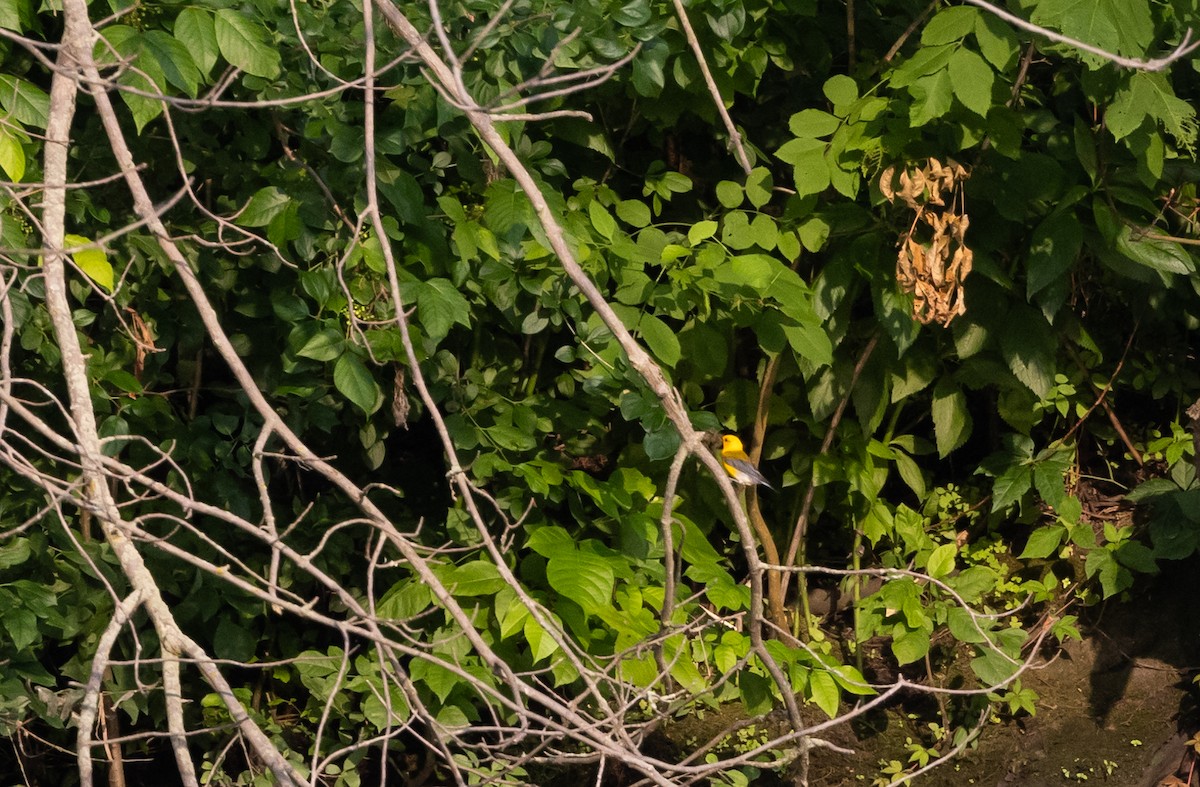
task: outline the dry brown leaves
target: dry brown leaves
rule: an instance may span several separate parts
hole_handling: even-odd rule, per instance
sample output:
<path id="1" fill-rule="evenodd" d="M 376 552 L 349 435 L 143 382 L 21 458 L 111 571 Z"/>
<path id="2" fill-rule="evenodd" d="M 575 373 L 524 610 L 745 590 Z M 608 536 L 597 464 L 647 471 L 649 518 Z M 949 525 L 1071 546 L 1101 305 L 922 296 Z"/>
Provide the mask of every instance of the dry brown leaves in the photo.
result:
<path id="1" fill-rule="evenodd" d="M 962 282 L 971 271 L 973 254 L 965 244 L 965 234 L 969 225 L 961 184 L 971 175 L 965 167 L 949 158 L 946 165 L 931 157 L 924 167 L 897 171 L 895 166 L 886 168 L 880 176 L 880 190 L 889 201 L 900 200 L 916 213 L 910 229 L 902 235 L 897 260 L 896 279 L 904 290 L 914 295 L 913 316 L 924 324 L 937 322 L 945 326 L 966 310 Z"/>

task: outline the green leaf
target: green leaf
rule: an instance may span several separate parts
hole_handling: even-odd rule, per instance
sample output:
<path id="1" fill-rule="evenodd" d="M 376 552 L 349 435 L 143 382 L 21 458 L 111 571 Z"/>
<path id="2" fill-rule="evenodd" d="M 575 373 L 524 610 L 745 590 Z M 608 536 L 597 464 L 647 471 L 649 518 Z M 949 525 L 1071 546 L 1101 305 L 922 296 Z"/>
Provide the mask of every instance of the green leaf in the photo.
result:
<path id="1" fill-rule="evenodd" d="M 561 595 L 579 604 L 586 612 L 593 613 L 602 608 L 611 607 L 611 598 L 615 583 L 615 576 L 612 568 L 606 560 L 598 556 L 584 552 L 571 550 L 556 553 L 549 560 L 546 567 L 546 577 L 551 587 Z"/>
<path id="2" fill-rule="evenodd" d="M 943 377 L 936 387 L 933 396 L 931 408 L 939 457 L 944 457 L 965 443 L 971 432 L 972 420 L 967 408 L 966 396 L 948 377 Z"/>
<path id="3" fill-rule="evenodd" d="M 1011 504 L 1020 500 L 1032 485 L 1030 468 L 1022 464 L 1014 464 L 994 480 L 993 488 L 992 511 L 1003 511 Z"/>
<path id="4" fill-rule="evenodd" d="M 1043 0 L 1034 6 L 1030 21 L 1059 31 L 1069 36 L 1111 52 L 1132 57 L 1144 56 L 1153 39 L 1153 16 L 1147 0 Z M 1068 49 L 1094 69 L 1107 64 L 1103 57 L 1089 53 Z"/>
<path id="5" fill-rule="evenodd" d="M 969 6 L 954 6 L 940 10 L 928 23 L 922 32 L 921 41 L 922 45 L 936 45 L 953 43 L 962 39 L 973 30 L 979 13 L 977 9 Z"/>
<path id="6" fill-rule="evenodd" d="M 188 7 L 181 10 L 175 21 L 174 36 L 188 49 L 193 61 L 204 75 L 211 71 L 219 56 L 219 51 L 212 14 L 195 7 Z"/>
<path id="7" fill-rule="evenodd" d="M 20 140 L 6 128 L 0 127 L 0 167 L 12 182 L 20 182 L 24 176 L 26 162 L 24 150 Z"/>
<path id="8" fill-rule="evenodd" d="M 243 210 L 235 220 L 238 225 L 246 227 L 260 227 L 267 226 L 275 216 L 282 212 L 291 200 L 289 196 L 274 186 L 269 186 L 261 189 L 252 196 Z"/>
<path id="9" fill-rule="evenodd" d="M 366 414 L 370 415 L 377 410 L 382 400 L 381 389 L 369 371 L 358 357 L 350 353 L 345 353 L 337 361 L 334 368 L 334 384 L 338 391 Z"/>
<path id="10" fill-rule="evenodd" d="M 403 621 L 415 617 L 429 610 L 433 603 L 433 596 L 429 586 L 421 582 L 409 580 L 402 580 L 389 589 L 376 605 L 376 613 L 385 619 Z"/>
<path id="11" fill-rule="evenodd" d="M 1014 310 L 1006 321 L 1000 336 L 1001 351 L 1010 369 L 1016 377 L 1041 399 L 1045 399 L 1053 384 L 1055 352 L 1057 348 L 1056 334 L 1041 315 L 1025 306 Z"/>
<path id="12" fill-rule="evenodd" d="M 688 235 L 688 242 L 694 246 L 704 240 L 712 237 L 716 232 L 719 226 L 716 221 L 708 220 L 704 220 L 696 223 L 689 228 Z"/>
<path id="13" fill-rule="evenodd" d="M 908 89 L 913 98 L 909 113 L 909 121 L 912 126 L 918 127 L 943 116 L 950 110 L 955 87 L 948 70 L 941 70 L 929 75 L 918 78 Z"/>
<path id="14" fill-rule="evenodd" d="M 632 75 L 632 82 L 636 91 L 643 96 L 653 98 L 661 95 L 665 82 L 665 63 L 670 50 L 661 39 L 657 38 L 645 45 L 633 62 Z"/>
<path id="15" fill-rule="evenodd" d="M 898 625 L 893 633 L 892 650 L 901 666 L 921 660 L 929 652 L 931 644 L 929 632 L 922 628 L 911 629 Z"/>
<path id="16" fill-rule="evenodd" d="M 1027 298 L 1031 298 L 1052 283 L 1065 275 L 1074 264 L 1082 248 L 1083 235 L 1081 227 L 1073 211 L 1067 210 L 1055 214 L 1043 221 L 1034 232 L 1031 242 L 1028 264 L 1027 287 Z"/>
<path id="17" fill-rule="evenodd" d="M 8 74 L 0 74 L 0 106 L 15 120 L 24 125 L 44 130 L 48 122 L 50 101 L 49 96 L 43 91 L 31 83 Z"/>
<path id="18" fill-rule="evenodd" d="M 142 34 L 141 48 L 156 60 L 168 83 L 183 91 L 188 95 L 194 98 L 203 79 L 203 75 L 195 63 L 189 49 L 184 43 L 160 30 L 149 30 Z"/>
<path id="19" fill-rule="evenodd" d="M 760 209 L 772 199 L 773 180 L 770 170 L 765 167 L 756 167 L 747 177 L 745 189 L 746 197 L 756 209 Z"/>
<path id="20" fill-rule="evenodd" d="M 1196 139 L 1198 128 L 1195 109 L 1192 104 L 1178 97 L 1164 74 L 1137 70 L 1130 76 L 1127 88 L 1118 90 L 1105 114 L 1105 124 L 1116 140 L 1124 139 L 1138 129 L 1147 118 L 1154 120 L 1173 136 L 1180 145 L 1190 149 Z"/>
<path id="21" fill-rule="evenodd" d="M 453 572 L 443 580 L 450 591 L 457 596 L 474 596 L 491 595 L 506 587 L 506 583 L 493 563 L 483 560 L 476 560 L 456 567 Z"/>
<path id="22" fill-rule="evenodd" d="M 616 221 L 598 201 L 593 200 L 588 206 L 588 213 L 592 225 L 601 236 L 607 240 L 611 241 L 617 228 Z"/>
<path id="23" fill-rule="evenodd" d="M 617 215 L 621 220 L 634 227 L 641 228 L 649 225 L 652 219 L 650 208 L 644 203 L 638 200 L 628 199 L 617 202 L 616 209 Z"/>
<path id="24" fill-rule="evenodd" d="M 342 356 L 345 351 L 345 339 L 341 331 L 330 328 L 324 328 L 307 340 L 294 354 L 322 362 L 332 361 Z"/>
<path id="25" fill-rule="evenodd" d="M 233 618 L 226 616 L 221 619 L 215 629 L 213 636 L 213 644 L 214 654 L 219 658 L 245 662 L 251 660 L 255 655 L 260 638 L 254 633 Z"/>
<path id="26" fill-rule="evenodd" d="M 744 200 L 745 194 L 743 187 L 739 184 L 733 181 L 724 180 L 717 183 L 716 189 L 716 193 L 718 200 L 723 207 L 730 209 L 734 209 L 740 206 Z"/>
<path id="27" fill-rule="evenodd" d="M 216 11 L 214 26 L 215 37 L 221 53 L 229 63 L 250 74 L 268 79 L 274 79 L 279 75 L 281 58 L 278 51 L 267 43 L 269 33 L 253 18 L 228 8 L 221 8 Z"/>
<path id="28" fill-rule="evenodd" d="M 842 111 L 859 98 L 858 86 L 854 79 L 844 74 L 835 74 L 826 81 L 822 89 L 824 94 L 837 110 Z"/>
<path id="29" fill-rule="evenodd" d="M 826 671 L 822 669 L 814 669 L 809 676 L 809 687 L 812 701 L 832 719 L 836 717 L 840 704 L 840 689 L 834 678 Z"/>
<path id="30" fill-rule="evenodd" d="M 114 287 L 114 271 L 112 265 L 108 262 L 106 253 L 97 247 L 70 252 L 72 259 L 84 274 L 106 290 L 111 293 Z M 78 235 L 68 234 L 64 236 L 64 246 L 68 251 L 76 247 L 94 245 L 90 239 Z"/>
<path id="31" fill-rule="evenodd" d="M 1060 546 L 1067 532 L 1066 528 L 1056 524 L 1041 527 L 1033 531 L 1028 539 L 1025 547 L 1018 559 L 1042 559 L 1048 557 L 1056 552 Z"/>
<path id="32" fill-rule="evenodd" d="M 942 544 L 934 549 L 930 556 L 925 572 L 935 579 L 940 579 L 946 577 L 954 570 L 957 553 L 957 547 L 954 543 Z"/>
<path id="33" fill-rule="evenodd" d="M 1127 225 L 1122 225 L 1118 234 L 1116 243 L 1117 249 L 1134 262 L 1164 273 L 1189 275 L 1195 271 L 1195 264 L 1190 254 L 1177 242 L 1166 239 L 1155 227 L 1136 231 Z"/>
<path id="34" fill-rule="evenodd" d="M 413 680 L 424 684 L 444 703 L 462 679 L 454 672 L 448 669 L 438 662 L 427 658 L 417 658 L 412 660 L 409 666 L 410 675 Z"/>
<path id="35" fill-rule="evenodd" d="M 31 0 L 0 0 L 0 27 L 21 33 L 30 27 L 32 20 Z"/>
<path id="36" fill-rule="evenodd" d="M 11 646 L 17 651 L 22 651 L 39 639 L 36 616 L 30 610 L 22 608 L 14 608 L 4 612 L 0 620 L 8 633 Z"/>
<path id="37" fill-rule="evenodd" d="M 419 323 L 428 337 L 435 342 L 440 341 L 447 336 L 452 325 L 456 323 L 466 327 L 470 326 L 470 305 L 449 279 L 433 278 L 421 284 L 417 291 L 417 314 Z"/>
<path id="38" fill-rule="evenodd" d="M 981 53 L 999 72 L 1004 73 L 1014 65 L 1020 48 L 1020 42 L 1010 25 L 989 13 L 977 14 L 974 34 Z"/>
<path id="39" fill-rule="evenodd" d="M 971 660 L 971 667 L 981 683 L 986 686 L 993 686 L 1001 684 L 1013 675 L 1021 665 L 1019 659 L 1015 663 L 996 650 L 988 649 L 980 656 Z"/>
<path id="40" fill-rule="evenodd" d="M 953 86 L 954 96 L 968 109 L 981 117 L 986 117 L 992 105 L 992 89 L 995 77 L 995 73 L 985 60 L 973 51 L 964 48 L 955 52 L 950 61 L 948 70 L 950 81 Z"/>
<path id="41" fill-rule="evenodd" d="M 798 138 L 785 143 L 775 155 L 786 163 L 792 164 L 797 195 L 802 197 L 823 192 L 830 184 L 830 171 L 825 152 L 828 143 L 818 140 Z"/>
<path id="42" fill-rule="evenodd" d="M 841 120 L 835 116 L 821 110 L 813 109 L 805 109 L 791 116 L 789 123 L 789 130 L 796 137 L 813 139 L 833 134 L 841 125 Z"/>
<path id="43" fill-rule="evenodd" d="M 1075 459 L 1074 451 L 1068 447 L 1055 451 L 1047 449 L 1040 454 L 1033 466 L 1032 473 L 1034 485 L 1042 499 L 1053 508 L 1058 509 L 1066 497 L 1064 486 L 1064 477 L 1071 468 Z"/>
<path id="44" fill-rule="evenodd" d="M 820 324 L 795 323 L 781 322 L 781 328 L 787 340 L 789 345 L 798 356 L 807 360 L 818 367 L 831 365 L 833 360 L 833 349 L 831 340 Z"/>
<path id="45" fill-rule="evenodd" d="M 970 611 L 958 606 L 949 608 L 947 615 L 947 626 L 952 636 L 959 642 L 971 644 L 981 644 L 988 641 L 987 636 L 980 629 L 980 623 L 986 621 L 977 621 L 972 615 Z"/>

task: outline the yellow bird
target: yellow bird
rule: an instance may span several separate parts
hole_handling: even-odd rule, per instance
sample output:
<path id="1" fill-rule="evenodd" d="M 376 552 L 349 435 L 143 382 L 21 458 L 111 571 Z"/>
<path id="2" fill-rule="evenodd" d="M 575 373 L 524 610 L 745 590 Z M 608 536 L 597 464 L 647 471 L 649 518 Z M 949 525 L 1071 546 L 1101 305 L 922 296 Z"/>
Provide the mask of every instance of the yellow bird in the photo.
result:
<path id="1" fill-rule="evenodd" d="M 735 483 L 744 486 L 762 485 L 770 489 L 774 489 L 762 474 L 751 462 L 739 438 L 734 435 L 724 435 L 722 439 L 722 449 L 721 454 L 723 467 Z"/>

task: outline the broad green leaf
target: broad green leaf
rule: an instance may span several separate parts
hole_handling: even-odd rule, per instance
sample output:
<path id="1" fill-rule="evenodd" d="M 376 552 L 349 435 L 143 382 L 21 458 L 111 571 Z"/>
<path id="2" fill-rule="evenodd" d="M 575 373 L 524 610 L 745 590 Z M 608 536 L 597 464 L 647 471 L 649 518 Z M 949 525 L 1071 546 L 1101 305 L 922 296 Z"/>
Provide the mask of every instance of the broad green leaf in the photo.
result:
<path id="1" fill-rule="evenodd" d="M 32 20 L 32 0 L 0 0 L 0 27 L 21 33 L 30 27 Z"/>
<path id="2" fill-rule="evenodd" d="M 784 321 L 780 325 L 789 345 L 798 356 L 803 358 L 818 367 L 832 364 L 833 358 L 833 349 L 831 340 L 821 325 L 803 323 L 795 324 Z"/>
<path id="3" fill-rule="evenodd" d="M 1011 25 L 989 13 L 977 14 L 974 34 L 981 53 L 987 61 L 1003 74 L 1014 65 L 1020 48 L 1020 43 Z"/>
<path id="4" fill-rule="evenodd" d="M 1153 39 L 1153 17 L 1148 0 L 1043 0 L 1034 6 L 1030 21 L 1059 31 L 1067 35 L 1111 52 L 1132 57 L 1144 56 Z M 1093 68 L 1098 68 L 1107 63 L 1101 56 L 1067 48 Z"/>
<path id="5" fill-rule="evenodd" d="M 1032 486 L 1032 481 L 1030 468 L 1022 464 L 1015 464 L 995 479 L 993 486 L 992 511 L 1002 511 L 1006 509 L 1013 503 L 1019 501 Z"/>
<path id="6" fill-rule="evenodd" d="M 462 680 L 456 673 L 448 669 L 438 662 L 427 658 L 416 658 L 411 661 L 409 668 L 411 678 L 415 681 L 423 683 L 443 702 L 447 700 L 454 689 Z"/>
<path id="7" fill-rule="evenodd" d="M 351 353 L 345 353 L 336 361 L 333 374 L 334 384 L 338 391 L 367 415 L 372 414 L 379 406 L 382 400 L 381 388 L 359 358 Z"/>
<path id="8" fill-rule="evenodd" d="M 0 545 L 0 569 L 7 569 L 25 562 L 33 554 L 28 538 L 17 538 L 7 543 Z"/>
<path id="9" fill-rule="evenodd" d="M 588 213 L 592 225 L 599 234 L 607 240 L 612 240 L 613 235 L 617 228 L 616 221 L 598 201 L 593 200 L 588 206 Z"/>
<path id="10" fill-rule="evenodd" d="M 435 342 L 444 339 L 452 326 L 456 323 L 465 327 L 470 325 L 470 304 L 448 279 L 440 278 L 433 278 L 422 283 L 417 292 L 417 315 L 419 323 L 429 338 Z"/>
<path id="11" fill-rule="evenodd" d="M 1026 297 L 1030 298 L 1067 273 L 1074 264 L 1082 248 L 1083 236 L 1081 227 L 1073 211 L 1067 210 L 1055 214 L 1043 221 L 1033 233 L 1029 254 Z"/>
<path id="12" fill-rule="evenodd" d="M 14 119 L 23 125 L 44 130 L 48 122 L 50 101 L 48 94 L 29 82 L 7 74 L 0 74 L 0 107 Z"/>
<path id="13" fill-rule="evenodd" d="M 747 177 L 745 192 L 747 198 L 756 209 L 760 209 L 772 199 L 773 180 L 770 170 L 765 167 L 756 167 Z"/>
<path id="14" fill-rule="evenodd" d="M 617 203 L 616 208 L 617 215 L 621 220 L 634 227 L 640 228 L 648 226 L 652 219 L 650 208 L 643 202 L 628 198 Z"/>
<path id="15" fill-rule="evenodd" d="M 1122 225 L 1117 237 L 1116 248 L 1129 259 L 1141 265 L 1166 273 L 1187 275 L 1195 272 L 1195 263 L 1191 256 L 1181 244 L 1163 237 L 1158 230 L 1152 228 L 1136 231 L 1127 225 Z"/>
<path id="16" fill-rule="evenodd" d="M 789 129 L 795 137 L 813 139 L 827 136 L 832 134 L 841 126 L 841 121 L 835 116 L 821 110 L 813 109 L 805 109 L 793 115 L 789 121 Z"/>
<path id="17" fill-rule="evenodd" d="M 12 182 L 20 182 L 24 176 L 26 162 L 24 150 L 20 140 L 7 128 L 0 127 L 0 167 Z"/>
<path id="18" fill-rule="evenodd" d="M 1030 534 L 1025 547 L 1019 556 L 1020 559 L 1044 559 L 1057 551 L 1066 535 L 1066 528 L 1060 525 L 1048 525 L 1035 530 Z"/>
<path id="19" fill-rule="evenodd" d="M 972 644 L 981 644 L 988 641 L 986 634 L 981 631 L 981 624 L 986 625 L 986 620 L 978 620 L 972 616 L 971 612 L 959 606 L 949 608 L 947 615 L 947 626 L 951 634 L 957 642 Z"/>
<path id="20" fill-rule="evenodd" d="M 675 331 L 659 318 L 651 314 L 643 313 L 639 310 L 628 307 L 615 309 L 627 328 L 639 335 L 656 358 L 667 367 L 673 367 L 680 361 L 681 353 L 679 341 Z"/>
<path id="21" fill-rule="evenodd" d="M 18 652 L 23 650 L 39 640 L 39 636 L 36 616 L 30 610 L 22 608 L 15 608 L 5 611 L 0 619 L 4 628 L 8 632 L 10 645 Z"/>
<path id="22" fill-rule="evenodd" d="M 702 220 L 692 225 L 688 232 L 688 242 L 694 246 L 702 241 L 711 237 L 715 234 L 719 226 L 716 221 L 706 220 Z"/>
<path id="23" fill-rule="evenodd" d="M 69 251 L 73 248 L 94 245 L 90 239 L 78 235 L 68 234 L 64 236 L 64 247 L 70 252 L 72 259 L 84 274 L 106 290 L 111 293 L 115 285 L 113 268 L 107 259 L 106 253 L 101 248 L 93 248 Z"/>
<path id="24" fill-rule="evenodd" d="M 450 591 L 457 596 L 477 596 L 494 594 L 506 586 L 505 581 L 494 564 L 484 560 L 476 560 L 457 566 L 454 570 L 444 581 Z"/>
<path id="25" fill-rule="evenodd" d="M 341 331 L 330 328 L 324 328 L 307 340 L 295 353 L 296 355 L 324 362 L 332 361 L 342 356 L 345 351 L 345 337 Z"/>
<path id="26" fill-rule="evenodd" d="M 834 678 L 826 671 L 822 669 L 814 669 L 809 678 L 809 685 L 812 701 L 832 719 L 836 717 L 840 703 L 840 690 Z"/>
<path id="27" fill-rule="evenodd" d="M 221 8 L 216 11 L 214 22 L 215 37 L 221 53 L 229 63 L 250 74 L 268 79 L 275 79 L 280 73 L 280 54 L 268 41 L 269 33 L 254 18 L 227 8 Z"/>
<path id="28" fill-rule="evenodd" d="M 1075 451 L 1069 446 L 1065 446 L 1055 451 L 1047 450 L 1040 453 L 1032 468 L 1032 473 L 1034 485 L 1042 499 L 1053 508 L 1058 509 L 1066 497 L 1064 485 L 1064 476 L 1068 473 L 1075 461 Z"/>
<path id="29" fill-rule="evenodd" d="M 584 552 L 571 550 L 554 553 L 546 565 L 546 577 L 551 587 L 562 596 L 576 602 L 586 612 L 595 612 L 598 608 L 611 606 L 611 599 L 615 583 L 615 576 L 611 565 L 604 558 Z"/>
<path id="30" fill-rule="evenodd" d="M 219 56 L 219 49 L 215 32 L 213 16 L 208 12 L 195 7 L 188 7 L 181 10 L 175 21 L 174 36 L 188 49 L 193 61 L 204 75 L 211 71 Z"/>
<path id="31" fill-rule="evenodd" d="M 665 68 L 666 60 L 669 54 L 669 47 L 659 39 L 655 39 L 645 46 L 633 61 L 632 74 L 632 82 L 635 90 L 643 96 L 653 98 L 661 95 L 665 82 Z M 644 0 L 634 0 L 640 2 Z"/>
<path id="32" fill-rule="evenodd" d="M 981 683 L 986 686 L 994 686 L 1002 683 L 1012 676 L 1021 665 L 1021 660 L 1014 661 L 995 650 L 989 649 L 984 651 L 982 655 L 971 660 L 971 667 Z"/>
<path id="33" fill-rule="evenodd" d="M 893 635 L 892 650 L 901 666 L 921 660 L 929 652 L 931 644 L 929 632 L 922 628 L 912 629 L 900 625 L 895 628 Z"/>
<path id="34" fill-rule="evenodd" d="M 392 620 L 407 620 L 428 611 L 433 603 L 433 596 L 429 587 L 425 583 L 409 580 L 402 580 L 389 589 L 376 605 L 376 611 L 381 617 Z"/>
<path id="35" fill-rule="evenodd" d="M 921 43 L 926 46 L 933 45 L 949 44 L 960 40 L 970 33 L 974 28 L 979 12 L 976 8 L 964 5 L 945 8 L 938 12 L 926 25 L 922 32 Z"/>
<path id="36" fill-rule="evenodd" d="M 784 144 L 775 155 L 785 162 L 792 164 L 797 196 L 806 196 L 823 192 L 830 184 L 830 171 L 825 153 L 826 143 L 819 140 L 797 138 Z"/>
<path id="37" fill-rule="evenodd" d="M 253 659 L 260 640 L 259 636 L 231 617 L 226 616 L 221 618 L 215 628 L 213 635 L 213 642 L 214 654 L 219 658 L 246 662 Z"/>
<path id="38" fill-rule="evenodd" d="M 238 225 L 246 227 L 260 227 L 267 226 L 273 218 L 281 212 L 291 200 L 289 196 L 274 186 L 269 186 L 261 189 L 253 195 L 243 210 L 235 220 Z"/>
<path id="39" fill-rule="evenodd" d="M 203 79 L 203 75 L 195 63 L 189 49 L 184 43 L 160 30 L 149 30 L 142 34 L 141 45 L 144 52 L 155 58 L 168 83 L 183 91 L 188 95 L 194 98 Z"/>
<path id="40" fill-rule="evenodd" d="M 950 109 L 955 88 L 949 70 L 945 69 L 917 79 L 908 87 L 913 99 L 909 112 L 909 121 L 912 126 L 918 127 L 944 116 Z"/>
<path id="41" fill-rule="evenodd" d="M 1163 73 L 1137 71 L 1130 76 L 1128 86 L 1117 91 L 1105 115 L 1105 124 L 1116 139 L 1123 139 L 1138 129 L 1147 118 L 1157 121 L 1183 147 L 1190 149 L 1195 142 L 1198 128 L 1195 109 L 1192 104 L 1178 97 Z"/>
<path id="42" fill-rule="evenodd" d="M 1041 315 L 1024 306 L 1014 310 L 1005 323 L 1005 329 L 1001 332 L 1000 341 L 1002 353 L 1010 369 L 1016 377 L 1041 399 L 1046 398 L 1053 384 L 1055 352 L 1057 348 L 1057 335 L 1049 326 Z"/>
<path id="43" fill-rule="evenodd" d="M 967 408 L 966 396 L 949 378 L 944 377 L 935 388 L 931 407 L 937 446 L 940 457 L 944 457 L 965 443 L 972 429 L 972 420 Z"/>
<path id="44" fill-rule="evenodd" d="M 925 46 L 915 52 L 913 56 L 896 68 L 889 77 L 890 84 L 897 88 L 908 87 L 921 77 L 927 76 L 944 70 L 947 66 L 951 57 L 958 47 L 951 44 L 939 46 Z"/>
<path id="45" fill-rule="evenodd" d="M 926 567 L 926 572 L 935 579 L 940 579 L 946 577 L 954 570 L 957 553 L 957 546 L 953 543 L 939 545 L 931 554 Z"/>
<path id="46" fill-rule="evenodd" d="M 985 60 L 973 51 L 964 48 L 958 50 L 951 58 L 948 70 L 950 81 L 953 86 L 954 95 L 965 107 L 981 117 L 986 117 L 992 105 L 992 89 L 995 77 L 995 73 Z"/>
<path id="47" fill-rule="evenodd" d="M 822 89 L 825 96 L 840 112 L 859 98 L 858 86 L 854 79 L 844 74 L 835 74 L 826 81 Z"/>
<path id="48" fill-rule="evenodd" d="M 723 207 L 730 209 L 736 208 L 740 206 L 745 198 L 745 194 L 743 186 L 733 181 L 724 180 L 717 183 L 716 188 L 716 194 L 719 201 Z"/>

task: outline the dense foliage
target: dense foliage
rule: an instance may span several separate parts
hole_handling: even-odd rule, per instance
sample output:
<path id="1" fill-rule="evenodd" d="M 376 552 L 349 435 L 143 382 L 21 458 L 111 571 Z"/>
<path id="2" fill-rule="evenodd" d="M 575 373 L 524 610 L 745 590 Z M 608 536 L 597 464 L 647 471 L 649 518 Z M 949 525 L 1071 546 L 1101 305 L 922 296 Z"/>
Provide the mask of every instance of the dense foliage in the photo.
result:
<path id="1" fill-rule="evenodd" d="M 167 706 L 156 660 L 164 630 L 141 613 L 122 626 L 116 608 L 132 589 L 114 540 L 132 539 L 181 629 L 221 663 L 236 698 L 294 767 L 349 786 L 393 774 L 537 782 L 555 768 L 603 769 L 606 757 L 659 784 L 703 775 L 742 784 L 761 768 L 807 768 L 806 734 L 763 717 L 794 693 L 812 726 L 905 684 L 979 689 L 941 702 L 937 725 L 879 772 L 882 784 L 965 745 L 989 714 L 1034 711 L 1019 670 L 1075 628 L 1066 606 L 1124 592 L 1140 574 L 1200 548 L 1193 445 L 1185 410 L 1200 390 L 1189 340 L 1197 322 L 1195 71 L 1188 60 L 1161 71 L 1131 69 L 1020 29 L 975 5 L 801 0 L 694 0 L 685 11 L 740 140 L 731 139 L 672 3 L 455 2 L 377 7 L 370 3 L 90 3 L 100 83 L 57 49 L 84 3 L 0 2 L 0 162 L 3 190 L 0 612 L 0 721 L 24 769 L 62 770 L 55 746 L 74 748 L 81 689 L 99 662 L 107 723 L 132 736 L 125 753 L 169 760 Z M 674 387 L 696 431 L 740 433 L 775 490 L 750 495 L 747 531 L 706 467 L 678 452 L 695 447 L 561 260 L 538 204 L 387 12 L 399 10 L 451 64 L 533 180 L 578 264 Z M 1011 0 L 1016 16 L 1130 59 L 1165 55 L 1199 18 L 1195 2 Z M 219 785 L 269 779 L 258 756 L 235 750 L 230 700 L 185 661 L 182 680 L 192 756 Z M 80 92 L 67 146 L 66 235 L 55 238 L 41 214 L 49 167 L 54 68 L 78 77 Z M 765 744 L 728 734 L 662 755 L 661 722 L 737 701 Z M 90 402 L 71 400 L 63 338 L 53 323 L 51 251 L 71 251 L 70 316 L 84 350 Z M 93 411 L 119 519 L 96 504 L 78 409 Z M 123 134 L 164 226 L 158 232 L 130 193 L 115 134 Z M 566 712 L 614 722 L 608 751 Z M 256 396 L 312 451 L 309 457 L 280 436 Z M 852 608 L 820 610 L 813 599 L 841 588 Z M 207 299 L 202 305 L 167 247 L 179 250 Z M 103 91 L 118 100 L 119 129 L 104 125 Z M 116 615 L 116 650 L 93 662 Z M 220 347 L 225 339 L 254 384 L 249 387 Z M 319 458 L 351 480 L 361 495 L 320 469 Z"/>

